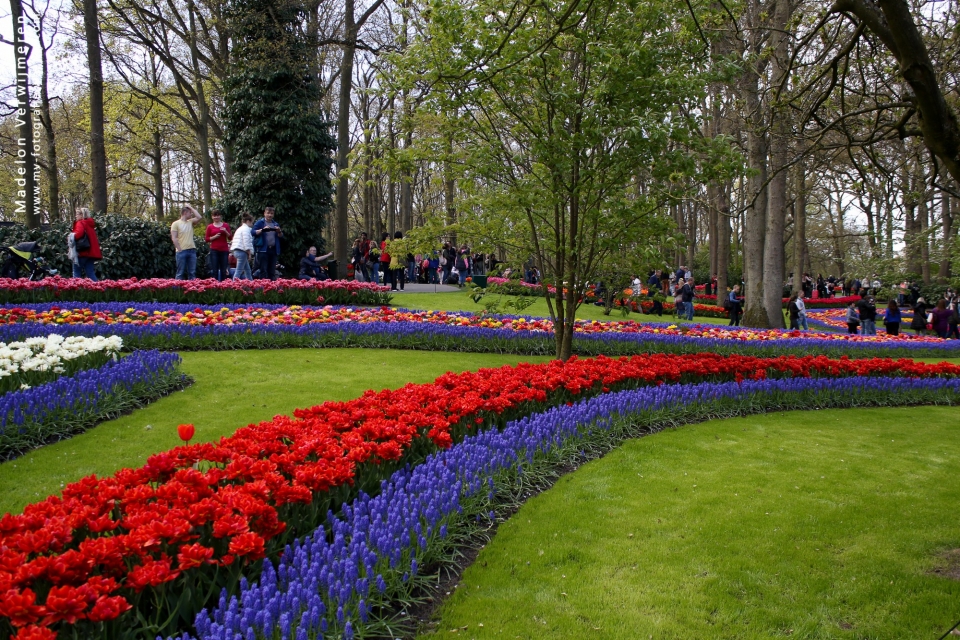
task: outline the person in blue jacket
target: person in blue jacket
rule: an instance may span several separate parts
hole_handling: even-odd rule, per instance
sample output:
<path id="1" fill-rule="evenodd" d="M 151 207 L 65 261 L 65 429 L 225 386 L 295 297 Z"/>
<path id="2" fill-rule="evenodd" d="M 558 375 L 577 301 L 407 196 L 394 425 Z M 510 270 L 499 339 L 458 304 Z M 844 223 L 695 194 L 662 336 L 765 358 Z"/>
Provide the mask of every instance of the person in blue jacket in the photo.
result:
<path id="1" fill-rule="evenodd" d="M 902 317 L 900 309 L 896 299 L 891 298 L 887 306 L 883 321 L 888 335 L 893 335 L 895 336 L 899 334 L 900 325 L 902 321 Z"/>
<path id="2" fill-rule="evenodd" d="M 274 219 L 275 211 L 273 207 L 265 207 L 263 217 L 254 224 L 253 231 L 254 246 L 256 251 L 259 265 L 260 277 L 265 277 L 271 280 L 277 280 L 276 267 L 280 253 L 283 232 Z"/>

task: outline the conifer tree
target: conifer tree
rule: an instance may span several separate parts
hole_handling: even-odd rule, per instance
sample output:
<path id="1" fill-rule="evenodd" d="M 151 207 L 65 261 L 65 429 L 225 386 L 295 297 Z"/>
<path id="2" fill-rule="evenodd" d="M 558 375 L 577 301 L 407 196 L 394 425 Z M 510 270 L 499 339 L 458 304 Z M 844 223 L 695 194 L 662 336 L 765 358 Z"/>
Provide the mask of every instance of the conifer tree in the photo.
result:
<path id="1" fill-rule="evenodd" d="M 259 218 L 265 206 L 273 206 L 285 235 L 281 261 L 291 265 L 310 246 L 322 247 L 322 229 L 332 208 L 331 172 L 335 143 L 320 110 L 321 92 L 316 77 L 311 74 L 311 45 L 303 29 L 304 21 L 303 5 L 296 0 L 233 0 L 230 13 L 234 64 L 232 72 L 225 82 L 225 109 L 223 117 L 227 143 L 233 151 L 233 172 L 222 203 L 231 218 L 238 219 L 241 211 L 247 211 Z"/>

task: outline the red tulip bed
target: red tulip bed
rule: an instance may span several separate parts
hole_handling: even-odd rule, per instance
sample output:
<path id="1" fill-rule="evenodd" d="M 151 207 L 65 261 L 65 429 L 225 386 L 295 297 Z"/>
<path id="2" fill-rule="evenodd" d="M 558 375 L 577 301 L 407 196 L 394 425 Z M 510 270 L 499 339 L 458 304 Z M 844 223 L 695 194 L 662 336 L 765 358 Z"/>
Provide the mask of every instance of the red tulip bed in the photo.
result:
<path id="1" fill-rule="evenodd" d="M 169 279 L 136 279 L 92 281 L 84 279 L 54 277 L 38 281 L 0 278 L 0 304 L 11 304 L 51 302 L 65 300 L 80 302 L 99 302 L 130 301 L 203 304 L 242 303 L 285 304 L 356 304 L 371 305 L 388 304 L 390 300 L 389 288 L 375 284 L 343 280 L 313 281 L 290 279 L 270 280 L 227 280 L 220 282 L 213 279 L 184 281 Z"/>
<path id="2" fill-rule="evenodd" d="M 261 557 L 275 557 L 289 543 L 319 527 L 329 512 L 363 491 L 373 492 L 397 469 L 422 462 L 431 453 L 451 446 L 476 431 L 503 427 L 508 420 L 587 397 L 650 385 L 814 377 L 886 376 L 928 378 L 960 376 L 960 366 L 887 359 L 834 360 L 821 356 L 762 358 L 739 356 L 658 354 L 617 359 L 601 358 L 445 374 L 432 383 L 368 393 L 353 401 L 327 403 L 244 428 L 218 442 L 185 446 L 152 456 L 140 469 L 125 469 L 108 478 L 87 477 L 19 514 L 0 518 L 0 635 L 16 634 L 17 639 L 65 637 L 119 637 L 135 626 L 141 638 L 189 626 L 197 610 L 216 600 L 222 587 L 235 591 L 242 575 L 255 579 Z M 192 427 L 183 425 L 181 437 L 192 438 Z"/>

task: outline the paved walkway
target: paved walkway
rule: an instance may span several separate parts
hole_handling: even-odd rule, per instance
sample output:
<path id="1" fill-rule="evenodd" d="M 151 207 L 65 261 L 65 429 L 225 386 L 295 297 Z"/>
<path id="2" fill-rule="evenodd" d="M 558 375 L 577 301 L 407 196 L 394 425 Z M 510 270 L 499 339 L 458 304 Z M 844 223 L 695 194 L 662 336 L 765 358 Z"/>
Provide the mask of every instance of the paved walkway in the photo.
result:
<path id="1" fill-rule="evenodd" d="M 463 291 L 462 289 L 452 285 L 440 285 L 411 283 L 406 283 L 403 291 L 390 292 L 400 295 L 406 293 L 447 293 Z"/>

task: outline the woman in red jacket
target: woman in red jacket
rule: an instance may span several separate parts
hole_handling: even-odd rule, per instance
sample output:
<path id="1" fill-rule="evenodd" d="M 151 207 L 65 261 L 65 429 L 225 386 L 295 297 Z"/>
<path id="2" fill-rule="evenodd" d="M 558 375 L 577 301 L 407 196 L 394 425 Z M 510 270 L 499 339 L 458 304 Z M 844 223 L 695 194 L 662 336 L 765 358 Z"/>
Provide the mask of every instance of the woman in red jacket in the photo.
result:
<path id="1" fill-rule="evenodd" d="M 75 223 L 73 229 L 73 235 L 75 243 L 81 243 L 83 237 L 89 241 L 89 247 L 83 248 L 77 247 L 78 261 L 73 266 L 73 277 L 77 278 L 86 277 L 97 282 L 95 271 L 95 261 L 102 259 L 102 255 L 92 216 L 88 208 L 80 208 L 75 211 Z"/>

